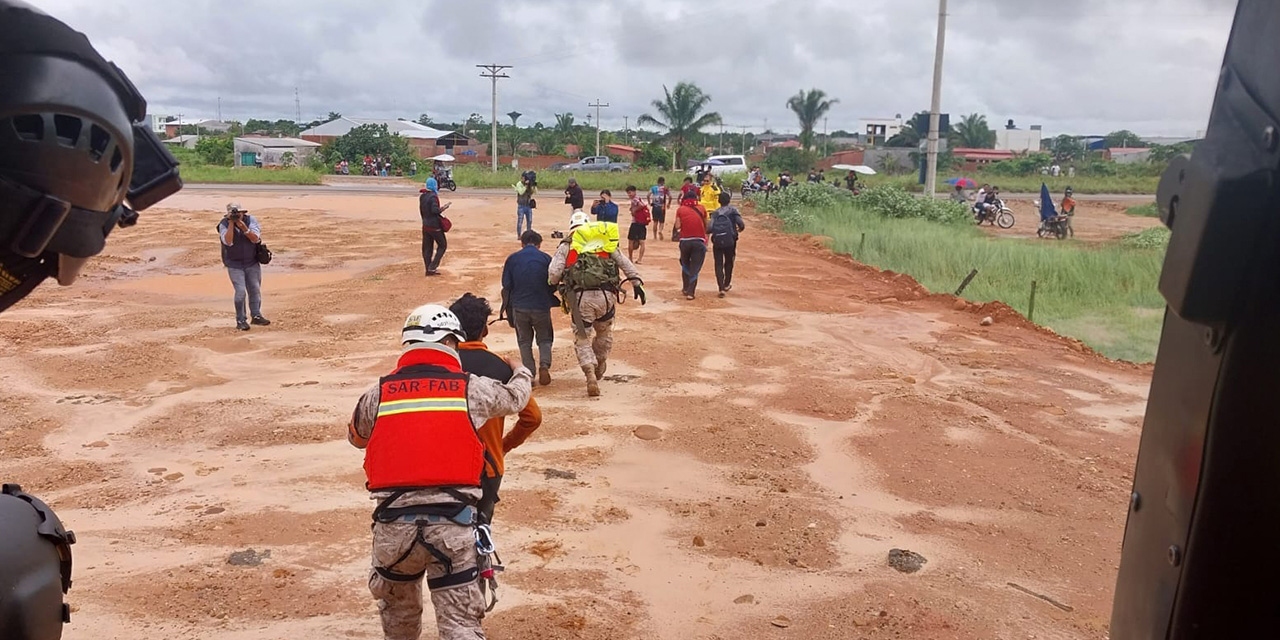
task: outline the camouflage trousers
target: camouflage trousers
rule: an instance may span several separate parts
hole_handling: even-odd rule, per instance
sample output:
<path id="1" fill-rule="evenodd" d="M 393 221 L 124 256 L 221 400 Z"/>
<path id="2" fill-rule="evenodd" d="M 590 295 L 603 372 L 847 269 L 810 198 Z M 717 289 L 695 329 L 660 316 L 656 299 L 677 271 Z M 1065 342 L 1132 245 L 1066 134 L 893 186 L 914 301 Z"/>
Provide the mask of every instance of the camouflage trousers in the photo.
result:
<path id="1" fill-rule="evenodd" d="M 419 525 L 407 522 L 379 523 L 373 525 L 373 564 L 401 574 L 414 574 L 425 570 L 425 576 L 412 581 L 403 582 L 386 579 L 376 571 L 371 573 L 369 589 L 378 602 L 385 640 L 417 640 L 421 633 L 423 607 L 422 598 L 423 580 L 446 576 L 446 569 L 423 544 L 417 542 Z M 430 591 L 440 640 L 483 640 L 485 636 L 481 628 L 481 621 L 485 614 L 485 599 L 477 580 L 464 584 Z M 422 539 L 437 549 L 451 560 L 453 573 L 463 572 L 476 567 L 477 555 L 474 527 L 445 523 L 422 526 Z"/>
<path id="2" fill-rule="evenodd" d="M 617 303 L 610 300 L 605 292 L 595 291 L 588 291 L 583 293 L 578 305 L 586 330 L 585 337 L 575 334 L 574 345 L 579 365 L 594 367 L 598 361 L 608 359 L 613 343 L 613 317 L 602 321 L 598 319 L 609 315 Z"/>

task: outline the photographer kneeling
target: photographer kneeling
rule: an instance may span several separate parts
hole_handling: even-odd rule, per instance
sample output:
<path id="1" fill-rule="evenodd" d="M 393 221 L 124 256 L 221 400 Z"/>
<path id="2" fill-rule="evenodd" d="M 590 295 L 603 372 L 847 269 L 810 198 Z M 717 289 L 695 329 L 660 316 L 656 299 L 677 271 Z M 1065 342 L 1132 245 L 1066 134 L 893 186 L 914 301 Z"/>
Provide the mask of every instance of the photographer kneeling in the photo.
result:
<path id="1" fill-rule="evenodd" d="M 237 328 L 242 331 L 250 330 L 250 317 L 254 325 L 266 326 L 271 323 L 261 315 L 261 266 L 258 259 L 258 245 L 261 241 L 261 231 L 258 221 L 236 203 L 227 204 L 227 213 L 217 227 L 221 243 L 222 261 L 227 270 L 235 292 L 234 300 L 236 312 Z M 246 294 L 248 298 L 250 315 L 245 315 Z"/>

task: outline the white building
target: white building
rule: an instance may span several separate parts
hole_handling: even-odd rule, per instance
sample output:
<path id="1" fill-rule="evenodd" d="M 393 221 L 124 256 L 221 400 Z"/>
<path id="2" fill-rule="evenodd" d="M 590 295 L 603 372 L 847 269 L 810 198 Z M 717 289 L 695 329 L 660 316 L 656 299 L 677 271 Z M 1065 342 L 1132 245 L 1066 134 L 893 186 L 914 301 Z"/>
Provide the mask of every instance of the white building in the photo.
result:
<path id="1" fill-rule="evenodd" d="M 995 149 L 1019 152 L 1039 152 L 1041 148 L 1042 132 L 1039 125 L 1033 125 L 1029 130 L 1015 129 L 996 129 L 996 140 Z"/>
<path id="2" fill-rule="evenodd" d="M 881 144 L 901 131 L 903 124 L 901 114 L 897 114 L 892 118 L 864 118 L 859 121 L 859 132 L 864 135 L 869 144 Z"/>

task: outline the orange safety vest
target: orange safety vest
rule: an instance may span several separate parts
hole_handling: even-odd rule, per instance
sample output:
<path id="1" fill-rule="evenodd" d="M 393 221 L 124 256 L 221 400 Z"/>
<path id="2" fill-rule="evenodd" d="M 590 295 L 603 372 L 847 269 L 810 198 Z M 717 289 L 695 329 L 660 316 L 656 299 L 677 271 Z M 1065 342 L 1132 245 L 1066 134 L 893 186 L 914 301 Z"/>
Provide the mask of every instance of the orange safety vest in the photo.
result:
<path id="1" fill-rule="evenodd" d="M 455 486 L 479 486 L 484 463 L 484 448 L 469 417 L 467 400 L 468 374 L 463 373 L 457 357 L 433 349 L 411 349 L 402 355 L 394 372 L 380 380 L 380 401 L 374 427 L 366 449 L 364 466 L 369 490 Z"/>

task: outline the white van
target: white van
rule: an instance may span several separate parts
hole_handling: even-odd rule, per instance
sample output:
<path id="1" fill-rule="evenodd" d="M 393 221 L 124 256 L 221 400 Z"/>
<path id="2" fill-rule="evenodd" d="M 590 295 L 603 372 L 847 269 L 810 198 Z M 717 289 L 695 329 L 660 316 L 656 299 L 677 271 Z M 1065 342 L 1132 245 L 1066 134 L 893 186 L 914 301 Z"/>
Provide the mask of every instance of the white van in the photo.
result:
<path id="1" fill-rule="evenodd" d="M 714 165 L 710 168 L 713 176 L 722 176 L 726 174 L 741 173 L 746 173 L 748 169 L 746 157 L 742 155 L 714 155 L 706 159 L 711 160 L 719 160 L 724 164 Z M 691 176 L 695 176 L 700 165 L 695 165 L 687 171 L 687 175 Z"/>

